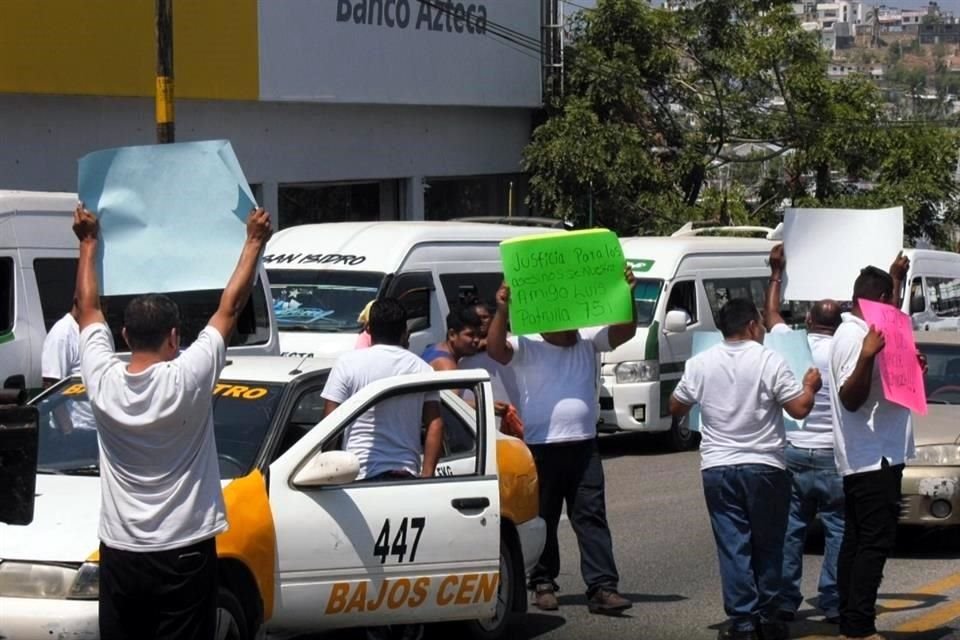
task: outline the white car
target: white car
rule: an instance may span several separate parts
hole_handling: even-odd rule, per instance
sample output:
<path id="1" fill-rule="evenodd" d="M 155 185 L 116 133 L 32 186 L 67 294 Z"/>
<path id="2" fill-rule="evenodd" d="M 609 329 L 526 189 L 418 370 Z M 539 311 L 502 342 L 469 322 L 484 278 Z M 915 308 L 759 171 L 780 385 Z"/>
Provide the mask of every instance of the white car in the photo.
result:
<path id="1" fill-rule="evenodd" d="M 218 638 L 252 638 L 263 631 L 313 632 L 336 628 L 463 619 L 474 638 L 498 638 L 507 633 L 514 614 L 526 609 L 525 574 L 537 561 L 545 540 L 545 525 L 538 515 L 538 488 L 534 462 L 523 442 L 497 432 L 488 375 L 481 370 L 391 377 L 366 387 L 324 420 L 322 392 L 331 362 L 277 357 L 237 357 L 229 361 L 214 392 L 216 438 L 229 530 L 217 538 L 220 573 Z M 29 526 L 0 525 L 0 637 L 16 639 L 63 637 L 97 639 L 99 481 L 95 427 L 90 426 L 84 386 L 77 379 L 65 380 L 35 400 L 41 415 L 35 514 Z M 365 483 L 356 481 L 357 458 L 339 449 L 344 429 L 362 412 L 398 394 L 441 391 L 445 427 L 444 452 L 436 478 Z M 459 398 L 465 388 L 477 395 L 472 405 Z"/>

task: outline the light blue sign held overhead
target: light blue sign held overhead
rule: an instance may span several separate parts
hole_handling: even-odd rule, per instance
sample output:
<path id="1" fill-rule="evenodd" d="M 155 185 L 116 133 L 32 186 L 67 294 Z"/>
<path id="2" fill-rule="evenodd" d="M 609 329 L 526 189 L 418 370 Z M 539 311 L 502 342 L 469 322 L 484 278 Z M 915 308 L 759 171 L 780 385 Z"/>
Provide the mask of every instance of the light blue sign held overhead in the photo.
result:
<path id="1" fill-rule="evenodd" d="M 93 152 L 80 159 L 78 170 L 78 195 L 87 208 L 95 213 L 100 221 L 101 239 L 98 260 L 101 292 L 104 296 L 223 288 L 235 268 L 245 237 L 245 220 L 256 203 L 230 142 L 223 140 L 171 144 L 124 147 Z"/>
<path id="2" fill-rule="evenodd" d="M 776 352 L 784 358 L 798 382 L 802 381 L 803 377 L 808 369 L 814 367 L 812 355 L 805 330 L 794 330 L 789 332 L 767 333 L 764 340 L 764 346 Z M 694 332 L 693 337 L 692 355 L 696 355 L 723 341 L 722 334 L 718 331 L 710 332 Z M 689 428 L 694 431 L 700 431 L 701 425 L 701 418 L 699 405 L 695 405 L 687 416 Z M 795 430 L 802 429 L 804 422 L 795 420 L 784 412 L 784 422 L 786 430 Z"/>

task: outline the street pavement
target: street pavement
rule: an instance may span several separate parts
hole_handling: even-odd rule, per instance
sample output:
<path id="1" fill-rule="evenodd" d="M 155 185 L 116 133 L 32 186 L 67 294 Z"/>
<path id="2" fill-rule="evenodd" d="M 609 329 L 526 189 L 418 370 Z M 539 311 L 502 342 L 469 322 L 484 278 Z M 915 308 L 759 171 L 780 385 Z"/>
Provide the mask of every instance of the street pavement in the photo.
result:
<path id="1" fill-rule="evenodd" d="M 628 638 L 659 640 L 687 640 L 714 639 L 724 620 L 715 548 L 702 494 L 698 452 L 671 453 L 651 438 L 635 434 L 620 434 L 601 438 L 607 485 L 607 507 L 621 579 L 620 591 L 635 604 L 621 619 L 589 614 L 580 577 L 575 536 L 565 518 L 560 527 L 561 567 L 560 611 L 547 614 L 531 608 L 523 623 L 521 637 L 545 640 Z M 960 640 L 960 532 L 953 530 L 926 535 L 900 544 L 895 556 L 888 562 L 880 594 L 878 627 L 889 640 Z M 825 623 L 808 601 L 791 627 L 791 638 L 837 637 L 837 627 Z M 805 557 L 803 592 L 806 598 L 815 598 L 823 542 L 811 544 Z"/>

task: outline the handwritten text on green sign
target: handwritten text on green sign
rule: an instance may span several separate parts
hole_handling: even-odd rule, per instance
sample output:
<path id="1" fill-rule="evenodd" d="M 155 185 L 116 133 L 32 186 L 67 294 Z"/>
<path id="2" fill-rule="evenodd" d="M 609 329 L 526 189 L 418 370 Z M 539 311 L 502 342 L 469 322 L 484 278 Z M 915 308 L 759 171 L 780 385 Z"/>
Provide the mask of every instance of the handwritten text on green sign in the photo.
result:
<path id="1" fill-rule="evenodd" d="M 614 233 L 606 230 L 583 231 L 516 238 L 500 243 L 506 281 L 511 289 L 510 316 L 512 332 L 519 335 L 564 330 L 626 322 L 632 318 L 632 300 L 624 275 L 625 262 L 620 244 Z"/>

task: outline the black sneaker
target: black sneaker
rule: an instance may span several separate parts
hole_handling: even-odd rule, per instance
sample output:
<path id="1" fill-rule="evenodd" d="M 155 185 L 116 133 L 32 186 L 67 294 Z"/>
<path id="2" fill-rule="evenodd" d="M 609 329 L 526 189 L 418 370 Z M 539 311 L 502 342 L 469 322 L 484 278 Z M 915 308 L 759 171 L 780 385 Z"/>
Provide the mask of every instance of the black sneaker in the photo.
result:
<path id="1" fill-rule="evenodd" d="M 756 630 L 744 630 L 738 631 L 728 628 L 720 631 L 717 636 L 718 640 L 760 640 Z"/>
<path id="2" fill-rule="evenodd" d="M 760 640 L 786 640 L 789 636 L 789 627 L 785 622 L 779 621 L 773 622 L 761 622 L 759 626 L 758 633 Z"/>
<path id="3" fill-rule="evenodd" d="M 793 622 L 796 618 L 796 613 L 793 611 L 787 610 L 779 610 L 776 615 L 776 619 L 783 622 Z"/>
<path id="4" fill-rule="evenodd" d="M 593 595 L 588 598 L 588 608 L 591 613 L 599 614 L 616 615 L 632 607 L 632 603 L 615 591 L 600 588 L 596 590 Z"/>

